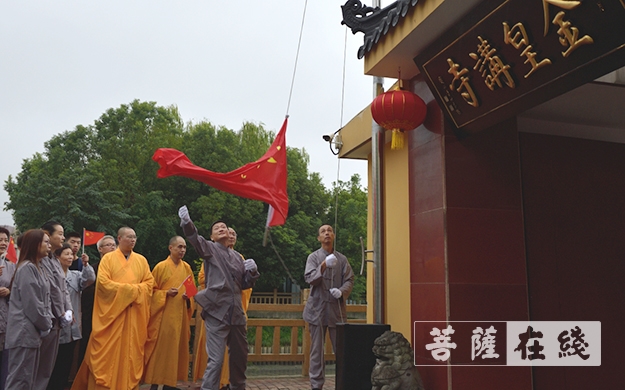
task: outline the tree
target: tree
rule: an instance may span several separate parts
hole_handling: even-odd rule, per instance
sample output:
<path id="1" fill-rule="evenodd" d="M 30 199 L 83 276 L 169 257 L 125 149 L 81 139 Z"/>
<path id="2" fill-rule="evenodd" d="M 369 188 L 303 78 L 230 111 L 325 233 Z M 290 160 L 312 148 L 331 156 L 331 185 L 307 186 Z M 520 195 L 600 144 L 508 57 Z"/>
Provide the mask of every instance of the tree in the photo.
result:
<path id="1" fill-rule="evenodd" d="M 162 212 L 165 201 L 157 202 L 159 187 L 155 175 L 156 168 L 151 160 L 151 153 L 158 147 L 180 144 L 183 131 L 182 122 L 175 107 L 159 107 L 153 102 L 135 102 L 108 110 L 91 126 L 78 126 L 73 130 L 55 136 L 44 144 L 45 152 L 24 161 L 21 172 L 15 178 L 9 177 L 5 185 L 10 200 L 4 208 L 12 210 L 17 227 L 21 230 L 42 226 L 46 221 L 53 219 L 63 224 L 66 231 L 83 230 L 104 231 L 115 236 L 120 226 L 143 227 L 137 231 L 139 237 L 136 250 L 151 259 L 162 257 L 162 245 L 155 245 L 156 238 L 145 238 L 154 232 L 146 227 L 165 222 L 155 212 Z M 169 215 L 166 222 L 169 227 L 174 223 L 175 218 Z M 172 233 L 174 229 L 163 229 Z"/>
<path id="2" fill-rule="evenodd" d="M 316 239 L 319 225 L 334 222 L 334 194 L 339 194 L 339 239 L 350 262 L 359 259 L 359 250 L 354 243 L 366 230 L 366 194 L 359 187 L 359 178 L 335 186 L 331 194 L 323 185 L 319 174 L 308 172 L 309 157 L 304 149 L 287 147 L 289 210 L 286 223 L 271 230 L 270 241 L 267 246 L 262 246 L 268 206 L 262 202 L 242 198 L 216 190 L 200 182 L 181 177 L 157 178 L 158 164 L 150 159 L 157 148 L 166 147 L 181 150 L 197 165 L 216 172 L 228 172 L 262 156 L 273 142 L 276 134 L 260 124 L 246 122 L 237 132 L 205 121 L 184 125 L 176 106 L 162 107 L 153 102 L 136 101 L 109 109 L 90 126 L 82 126 L 55 136 L 45 143 L 45 151 L 23 162 L 21 171 L 15 178 L 11 177 L 4 183 L 10 199 L 4 207 L 12 212 L 19 231 L 39 226 L 53 218 L 63 224 L 66 231 L 86 229 L 115 235 L 120 226 L 134 227 L 138 237 L 136 251 L 144 255 L 152 266 L 168 256 L 167 243 L 172 236 L 182 234 L 177 213 L 179 206 L 187 205 L 200 234 L 210 236 L 210 227 L 215 220 L 221 219 L 238 231 L 237 251 L 257 261 L 262 276 L 255 287 L 255 291 L 271 291 L 275 288 L 281 289 L 286 279 L 292 277 L 301 287 L 306 287 L 303 276 L 307 255 L 320 246 Z M 186 258 L 192 265 L 197 255 L 190 247 Z M 92 248 L 92 257 L 98 257 Z"/>

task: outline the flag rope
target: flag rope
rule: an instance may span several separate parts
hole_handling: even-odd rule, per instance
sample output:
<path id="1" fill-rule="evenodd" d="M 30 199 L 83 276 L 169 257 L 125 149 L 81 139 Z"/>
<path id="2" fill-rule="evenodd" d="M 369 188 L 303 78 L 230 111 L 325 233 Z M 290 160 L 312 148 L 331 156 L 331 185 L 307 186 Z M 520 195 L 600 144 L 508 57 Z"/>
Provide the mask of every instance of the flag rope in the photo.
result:
<path id="1" fill-rule="evenodd" d="M 288 100 L 286 112 L 286 116 L 288 117 L 293 89 L 298 61 L 302 38 L 304 25 L 307 6 L 308 1 L 306 0 L 304 6 L 301 24 L 299 37 L 294 66 Z"/>
<path id="2" fill-rule="evenodd" d="M 293 284 L 298 286 L 300 285 L 296 282 L 287 266 L 279 254 L 277 250 L 277 249 L 273 243 L 269 229 L 267 232 L 267 236 L 272 247 L 276 255 L 280 261 L 285 270 L 286 271 L 289 278 Z"/>
<path id="3" fill-rule="evenodd" d="M 339 130 L 343 128 L 343 124 L 344 102 L 345 92 L 346 56 L 348 29 L 346 25 L 345 30 L 344 42 L 343 65 L 341 97 L 340 122 Z M 338 240 L 338 203 L 339 191 L 337 190 L 335 194 L 335 210 L 334 229 L 335 235 L 334 250 L 336 250 L 338 246 L 337 244 Z M 337 152 L 337 172 L 336 187 L 338 187 L 340 182 L 340 158 Z"/>

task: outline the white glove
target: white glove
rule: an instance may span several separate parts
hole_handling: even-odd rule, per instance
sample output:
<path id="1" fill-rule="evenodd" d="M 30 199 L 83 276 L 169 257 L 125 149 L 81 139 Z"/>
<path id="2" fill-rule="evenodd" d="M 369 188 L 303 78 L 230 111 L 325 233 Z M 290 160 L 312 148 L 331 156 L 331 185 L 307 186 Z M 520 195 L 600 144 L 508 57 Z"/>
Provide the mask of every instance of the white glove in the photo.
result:
<path id="1" fill-rule="evenodd" d="M 338 261 L 335 255 L 333 254 L 331 254 L 327 256 L 325 260 L 326 266 L 327 268 L 331 268 L 335 267 Z"/>
<path id="2" fill-rule="evenodd" d="M 60 317 L 60 325 L 63 327 L 71 323 L 73 318 L 73 314 L 71 310 L 67 310 L 64 315 Z"/>
<path id="3" fill-rule="evenodd" d="M 180 218 L 182 223 L 187 224 L 185 223 L 190 223 L 191 221 L 189 214 L 188 209 L 186 205 L 183 205 L 183 206 L 179 208 L 178 214 Z"/>
<path id="4" fill-rule="evenodd" d="M 337 288 L 331 288 L 329 291 L 332 296 L 336 299 L 337 299 L 341 298 L 342 294 L 341 290 Z"/>
<path id="5" fill-rule="evenodd" d="M 257 266 L 254 260 L 252 259 L 245 259 L 244 262 L 245 269 L 246 271 L 250 271 L 254 274 L 257 270 Z"/>
<path id="6" fill-rule="evenodd" d="M 44 331 L 42 330 L 40 330 L 39 333 L 41 338 L 45 337 L 46 336 L 50 333 L 51 330 L 49 329 Z"/>

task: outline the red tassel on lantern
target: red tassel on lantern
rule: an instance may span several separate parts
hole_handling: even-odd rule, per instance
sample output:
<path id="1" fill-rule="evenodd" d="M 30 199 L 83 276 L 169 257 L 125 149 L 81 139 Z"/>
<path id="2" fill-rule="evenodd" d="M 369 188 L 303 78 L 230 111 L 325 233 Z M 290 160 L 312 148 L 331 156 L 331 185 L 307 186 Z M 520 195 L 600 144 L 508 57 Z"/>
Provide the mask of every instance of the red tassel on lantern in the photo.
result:
<path id="1" fill-rule="evenodd" d="M 427 112 L 427 107 L 424 101 L 417 95 L 411 92 L 403 90 L 392 90 L 378 95 L 371 104 L 371 110 L 373 118 L 379 125 L 385 129 L 393 132 L 392 136 L 391 149 L 395 150 L 403 148 L 404 142 L 404 136 L 403 132 L 411 130 L 419 126 L 424 122 Z"/>

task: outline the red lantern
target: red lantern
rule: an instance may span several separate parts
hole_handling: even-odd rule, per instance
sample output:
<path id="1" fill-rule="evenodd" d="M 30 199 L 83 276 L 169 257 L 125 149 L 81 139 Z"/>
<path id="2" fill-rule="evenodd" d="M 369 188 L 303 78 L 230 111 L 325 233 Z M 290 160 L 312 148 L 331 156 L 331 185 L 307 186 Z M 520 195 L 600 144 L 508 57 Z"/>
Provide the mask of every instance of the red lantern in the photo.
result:
<path id="1" fill-rule="evenodd" d="M 411 92 L 403 90 L 392 90 L 378 95 L 371 104 L 371 110 L 373 118 L 384 129 L 393 131 L 392 137 L 391 148 L 395 150 L 403 148 L 404 141 L 402 132 L 412 130 L 419 126 L 424 122 L 427 112 L 427 107 L 424 101 L 417 95 Z"/>

